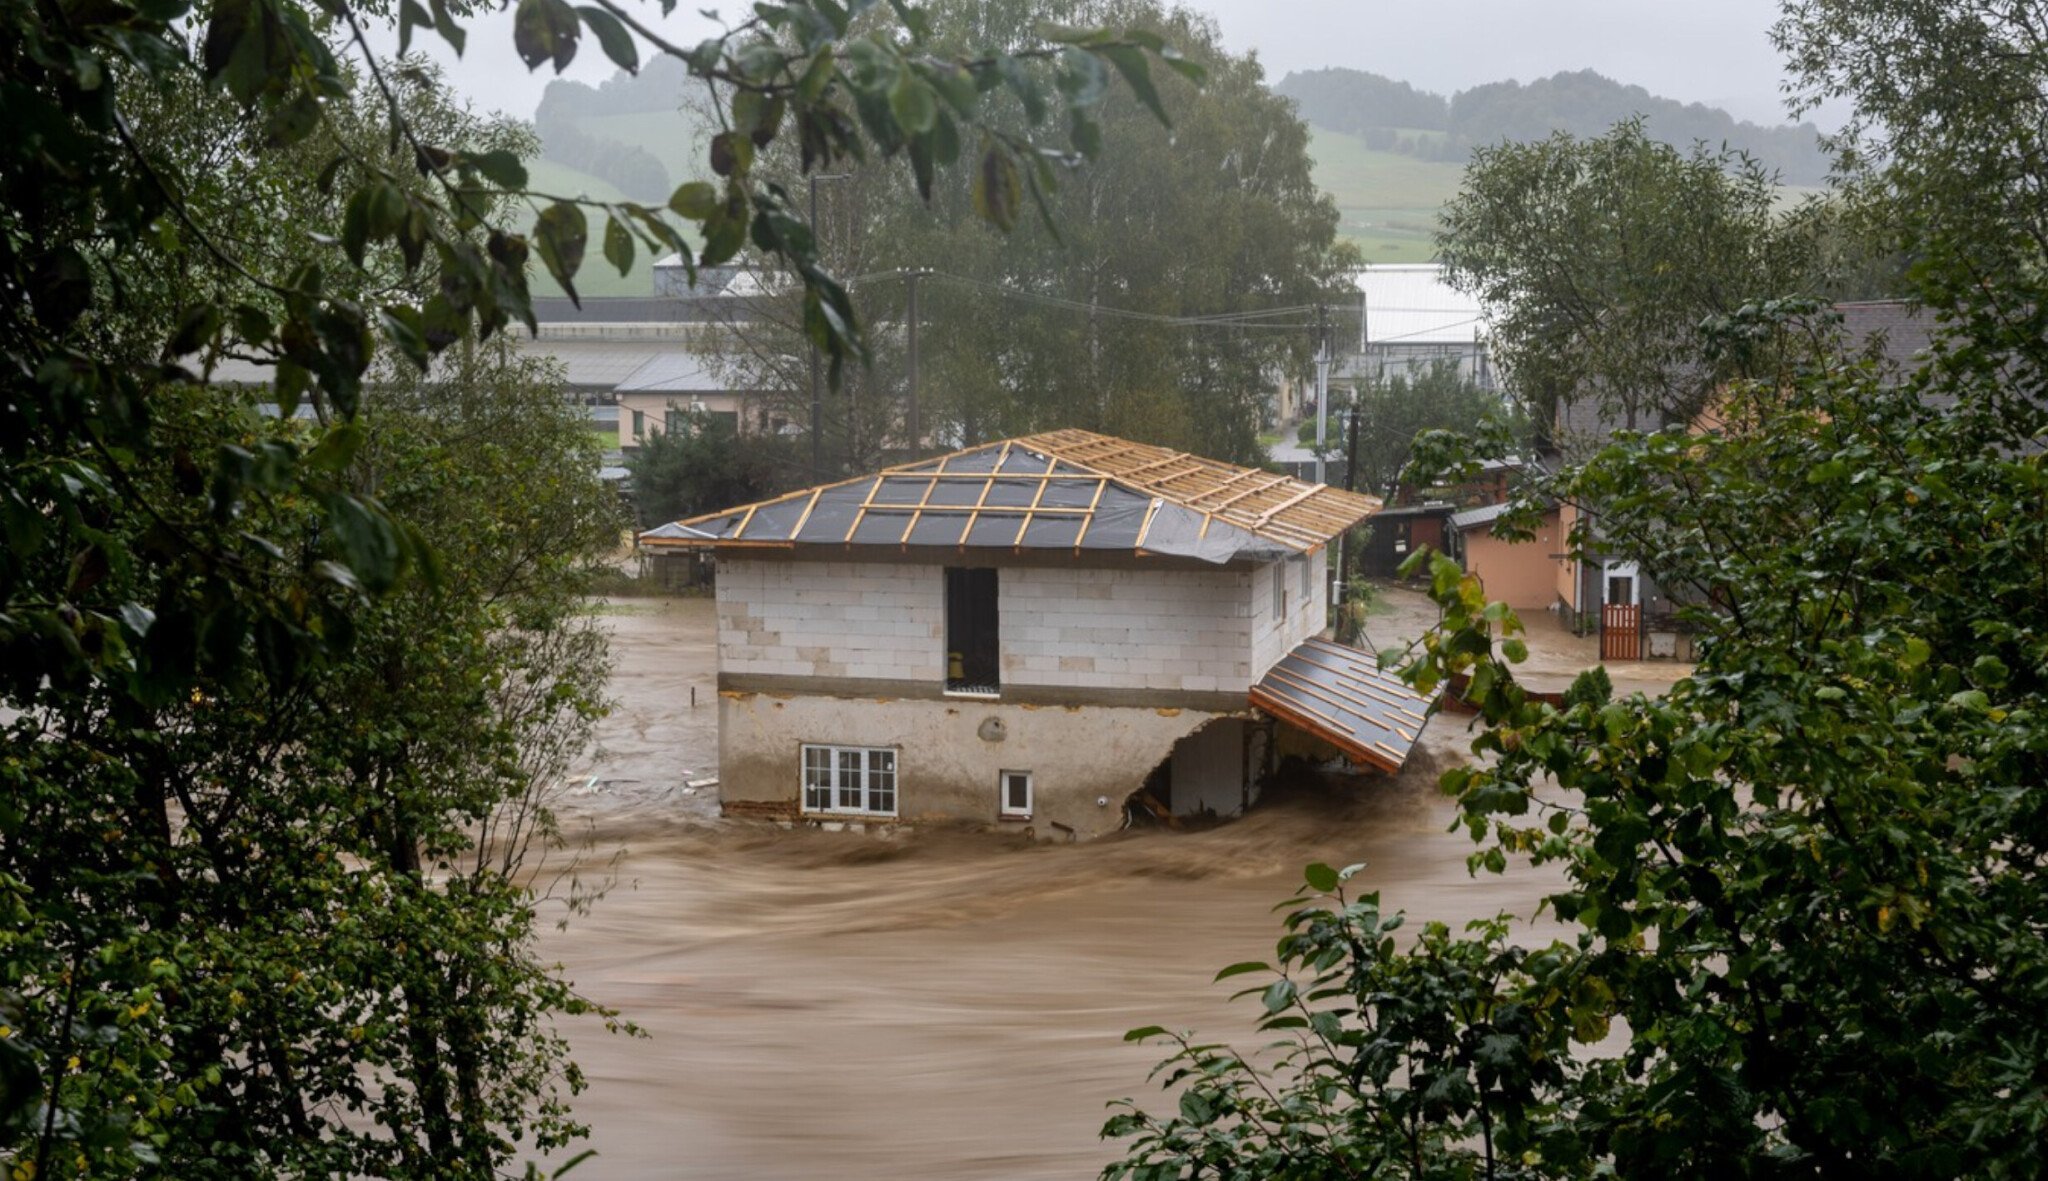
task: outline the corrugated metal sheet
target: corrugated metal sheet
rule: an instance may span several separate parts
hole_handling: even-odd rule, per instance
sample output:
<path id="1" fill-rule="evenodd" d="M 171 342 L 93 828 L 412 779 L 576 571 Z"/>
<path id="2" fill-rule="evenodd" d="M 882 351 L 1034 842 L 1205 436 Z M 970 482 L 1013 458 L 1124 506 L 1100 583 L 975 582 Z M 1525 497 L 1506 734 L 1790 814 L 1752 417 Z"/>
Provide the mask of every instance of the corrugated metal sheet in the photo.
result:
<path id="1" fill-rule="evenodd" d="M 1269 670 L 1249 692 L 1251 704 L 1290 724 L 1320 736 L 1356 760 L 1392 773 L 1399 770 L 1406 762 L 1421 733 L 1434 697 L 1421 696 L 1391 673 L 1379 670 L 1376 655 L 1314 638 L 1297 647 Z"/>

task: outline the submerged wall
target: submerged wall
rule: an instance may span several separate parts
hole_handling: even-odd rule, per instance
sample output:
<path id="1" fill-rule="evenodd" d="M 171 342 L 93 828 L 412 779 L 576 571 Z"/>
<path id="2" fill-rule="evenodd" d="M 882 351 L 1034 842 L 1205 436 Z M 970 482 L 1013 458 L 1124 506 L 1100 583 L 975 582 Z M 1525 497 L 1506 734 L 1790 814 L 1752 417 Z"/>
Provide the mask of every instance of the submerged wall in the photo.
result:
<path id="1" fill-rule="evenodd" d="M 896 822 L 951 820 L 1033 828 L 1040 837 L 1064 836 L 1059 825 L 1084 838 L 1114 831 L 1121 825 L 1123 803 L 1159 764 L 1172 758 L 1176 783 L 1189 783 L 1190 801 L 1227 815 L 1242 801 L 1245 725 L 1212 727 L 1178 753 L 1175 742 L 1219 719 L 1243 716 L 1195 709 L 1089 705 L 1031 705 L 951 699 L 913 700 L 790 695 L 727 689 L 720 694 L 720 801 L 731 815 L 794 819 L 802 815 L 802 746 L 807 743 L 890 748 L 896 750 Z M 1029 771 L 1033 778 L 1035 803 L 1029 819 L 1002 818 L 998 802 L 998 777 L 1003 771 Z M 876 820 L 870 816 L 818 814 L 817 819 Z M 1176 789 L 1175 811 L 1189 812 Z"/>

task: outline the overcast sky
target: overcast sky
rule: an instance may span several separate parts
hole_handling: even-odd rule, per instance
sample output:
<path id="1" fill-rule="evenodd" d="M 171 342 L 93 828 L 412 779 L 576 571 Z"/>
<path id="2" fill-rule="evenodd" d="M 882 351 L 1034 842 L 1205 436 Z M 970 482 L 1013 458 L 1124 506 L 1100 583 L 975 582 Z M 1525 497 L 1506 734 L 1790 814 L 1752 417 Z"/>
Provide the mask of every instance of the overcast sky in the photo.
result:
<path id="1" fill-rule="evenodd" d="M 1509 78 L 1525 81 L 1562 71 L 1588 68 L 1666 97 L 1726 107 L 1740 119 L 1784 121 L 1779 86 L 1783 66 L 1767 35 L 1778 11 L 1775 0 L 1199 0 L 1190 6 L 1215 15 L 1227 46 L 1237 51 L 1256 50 L 1274 81 L 1291 71 L 1338 65 L 1371 71 L 1442 93 Z M 552 71 L 528 74 L 511 52 L 509 12 L 474 20 L 469 60 L 451 67 L 454 83 L 483 107 L 529 118 Z M 689 44 L 710 29 L 687 0 L 665 24 L 672 36 Z M 592 44 L 566 75 L 590 83 L 608 76 L 612 69 Z M 439 47 L 439 39 L 422 33 L 422 41 Z M 722 0 L 734 12 L 745 5 Z"/>

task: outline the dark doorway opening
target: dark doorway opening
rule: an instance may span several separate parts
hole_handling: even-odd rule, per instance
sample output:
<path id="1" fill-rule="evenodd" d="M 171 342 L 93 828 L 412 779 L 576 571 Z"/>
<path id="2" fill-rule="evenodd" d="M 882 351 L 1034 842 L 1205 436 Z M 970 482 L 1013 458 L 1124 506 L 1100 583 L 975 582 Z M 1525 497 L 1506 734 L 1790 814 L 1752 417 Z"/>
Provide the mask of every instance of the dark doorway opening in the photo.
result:
<path id="1" fill-rule="evenodd" d="M 994 568 L 946 568 L 947 686 L 948 691 L 995 694 L 1000 691 L 1000 656 L 998 590 L 998 571 Z"/>

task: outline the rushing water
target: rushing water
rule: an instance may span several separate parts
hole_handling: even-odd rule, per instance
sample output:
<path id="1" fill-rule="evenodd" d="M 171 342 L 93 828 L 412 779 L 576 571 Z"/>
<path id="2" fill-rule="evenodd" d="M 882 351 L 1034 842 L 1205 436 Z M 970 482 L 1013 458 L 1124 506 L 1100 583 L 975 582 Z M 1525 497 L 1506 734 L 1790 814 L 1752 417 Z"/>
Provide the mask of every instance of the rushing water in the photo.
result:
<path id="1" fill-rule="evenodd" d="M 543 934 L 542 948 L 587 997 L 621 1009 L 647 1036 L 609 1036 L 594 1020 L 568 1026 L 591 1088 L 575 1102 L 600 1155 L 570 1174 L 575 1181 L 635 1178 L 1088 1178 L 1116 1153 L 1097 1137 L 1108 1099 L 1158 1095 L 1145 1078 L 1162 1051 L 1121 1041 L 1127 1028 L 1157 1023 L 1255 1047 L 1255 1001 L 1227 1002 L 1235 982 L 1209 983 L 1220 966 L 1269 956 L 1280 929 L 1271 907 L 1291 893 L 1306 862 L 1368 863 L 1358 882 L 1390 908 L 1455 924 L 1505 911 L 1527 916 L 1555 880 L 1520 868 L 1505 876 L 1467 875 L 1468 839 L 1445 831 L 1452 811 L 1433 789 L 1435 773 L 1463 747 L 1462 719 L 1438 717 L 1404 775 L 1268 802 L 1241 820 L 1196 833 L 1133 832 L 1083 845 L 1032 845 L 990 834 L 925 830 L 889 838 L 717 823 L 712 791 L 687 789 L 684 772 L 708 777 L 717 762 L 710 604 L 668 599 L 616 607 L 618 711 L 604 724 L 598 756 L 563 804 L 597 871 L 610 855 L 617 883 L 592 913 Z M 1424 618 L 1417 601 L 1403 597 L 1379 629 L 1397 633 Z M 1551 659 L 1569 662 L 1579 651 L 1561 639 Z"/>

